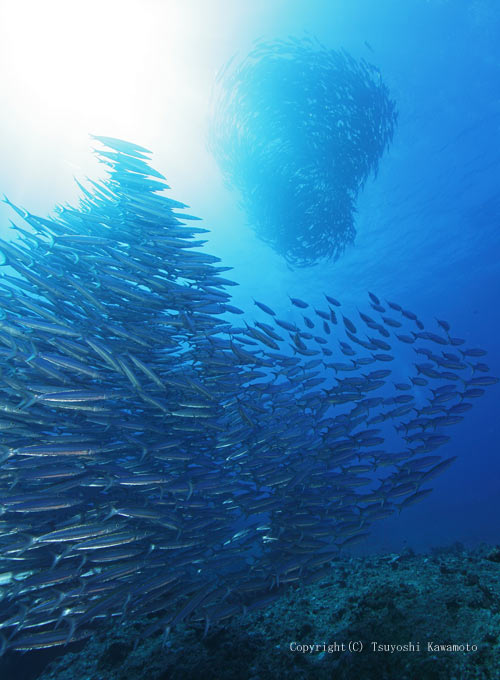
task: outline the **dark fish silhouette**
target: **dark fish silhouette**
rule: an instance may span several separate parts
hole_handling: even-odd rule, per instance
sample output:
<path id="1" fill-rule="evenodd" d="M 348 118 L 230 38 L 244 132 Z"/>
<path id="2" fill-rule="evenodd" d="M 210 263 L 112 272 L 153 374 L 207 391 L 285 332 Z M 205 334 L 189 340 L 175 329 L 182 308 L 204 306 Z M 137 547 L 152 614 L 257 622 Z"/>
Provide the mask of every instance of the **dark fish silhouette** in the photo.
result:
<path id="1" fill-rule="evenodd" d="M 80 207 L 63 206 L 51 220 L 11 206 L 29 227 L 17 229 L 18 239 L 0 242 L 1 261 L 8 266 L 0 282 L 0 431 L 0 569 L 3 595 L 0 605 L 0 652 L 63 645 L 87 636 L 100 617 L 159 614 L 147 634 L 188 621 L 212 622 L 270 603 L 294 581 L 312 582 L 337 553 L 365 538 L 373 523 L 423 499 L 431 490 L 423 486 L 453 462 L 433 453 L 449 439 L 449 429 L 472 405 L 463 399 L 480 396 L 497 378 L 474 375 L 474 359 L 485 352 L 474 348 L 449 353 L 448 336 L 413 331 L 415 316 L 393 302 L 394 324 L 359 313 L 364 323 L 391 341 L 369 338 L 346 317 L 333 329 L 331 311 L 316 310 L 320 323 L 300 315 L 280 320 L 267 304 L 254 301 L 266 318 L 235 327 L 230 318 L 242 311 L 233 306 L 220 260 L 200 249 L 204 228 L 183 224 L 182 205 L 159 192 L 167 187 L 160 174 L 150 168 L 147 149 L 108 137 L 98 139 L 110 148 L 99 155 L 110 171 L 109 178 L 85 188 Z M 386 362 L 394 362 L 409 341 L 428 360 L 393 388 Z M 399 450 L 386 444 L 395 431 L 401 440 Z M 380 298 L 369 294 L 375 312 Z"/>

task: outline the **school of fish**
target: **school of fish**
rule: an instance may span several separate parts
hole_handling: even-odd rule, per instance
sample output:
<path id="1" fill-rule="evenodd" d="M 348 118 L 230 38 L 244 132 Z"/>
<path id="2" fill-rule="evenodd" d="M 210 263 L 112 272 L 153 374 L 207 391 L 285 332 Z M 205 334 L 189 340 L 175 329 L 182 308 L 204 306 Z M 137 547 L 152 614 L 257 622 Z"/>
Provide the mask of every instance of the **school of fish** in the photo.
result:
<path id="1" fill-rule="evenodd" d="M 203 251 L 203 232 L 178 203 L 165 195 L 165 179 L 151 167 L 147 149 L 114 138 L 96 137 L 105 146 L 97 153 L 110 172 L 106 179 L 83 186 L 79 207 L 61 206 L 53 219 L 40 218 L 13 204 L 17 239 L 1 240 L 0 317 L 0 652 L 59 646 L 89 636 L 102 620 L 148 619 L 146 636 L 169 631 L 180 622 L 199 622 L 205 627 L 273 601 L 292 583 L 321 580 L 340 551 L 365 538 L 372 524 L 424 499 L 431 491 L 429 483 L 455 460 L 436 453 L 487 386 L 499 381 L 489 374 L 482 349 L 466 346 L 444 319 L 425 324 L 411 310 L 370 293 L 368 312 L 346 313 L 336 298 L 326 294 L 321 310 L 298 298 L 290 298 L 295 317 L 282 319 L 262 301 L 254 301 L 258 320 L 234 324 L 243 312 L 231 304 L 230 286 L 219 259 Z M 407 379 L 390 376 L 401 350 L 414 356 Z"/>
<path id="2" fill-rule="evenodd" d="M 327 49 L 318 40 L 289 38 L 285 40 L 259 41 L 240 63 L 230 62 L 221 72 L 215 92 L 209 139 L 210 146 L 228 185 L 237 190 L 249 224 L 259 237 L 294 266 L 308 266 L 324 259 L 335 260 L 355 241 L 355 217 L 357 196 L 371 174 L 376 175 L 380 159 L 392 140 L 397 121 L 396 106 L 377 68 L 362 59 L 357 60 L 344 50 Z"/>

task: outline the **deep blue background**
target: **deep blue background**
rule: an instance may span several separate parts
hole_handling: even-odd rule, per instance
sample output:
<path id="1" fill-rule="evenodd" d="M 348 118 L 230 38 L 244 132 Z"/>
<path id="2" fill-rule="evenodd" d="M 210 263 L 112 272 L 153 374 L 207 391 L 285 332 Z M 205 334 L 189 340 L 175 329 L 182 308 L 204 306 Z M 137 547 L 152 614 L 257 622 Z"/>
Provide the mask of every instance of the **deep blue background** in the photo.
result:
<path id="1" fill-rule="evenodd" d="M 400 121 L 392 147 L 382 161 L 378 178 L 368 184 L 358 203 L 357 242 L 339 262 L 293 271 L 255 240 L 250 231 L 233 226 L 243 219 L 236 211 L 224 220 L 219 207 L 209 205 L 203 214 L 219 226 L 213 235 L 215 253 L 227 253 L 227 260 L 237 266 L 233 277 L 243 285 L 237 292 L 237 303 L 252 311 L 251 296 L 269 301 L 284 314 L 288 308 L 287 293 L 321 304 L 323 291 L 332 293 L 350 307 L 367 308 L 367 290 L 400 302 L 432 323 L 435 316 L 449 320 L 454 334 L 489 350 L 487 360 L 495 376 L 500 373 L 499 319 L 500 269 L 500 49 L 496 39 L 500 32 L 500 4 L 491 2 L 435 2 L 386 0 L 381 2 L 352 2 L 339 16 L 329 3 L 314 3 L 314 13 L 300 3 L 290 3 L 290 10 L 281 22 L 276 36 L 299 35 L 301 24 L 330 48 L 342 47 L 377 66 L 397 103 Z M 439 451 L 445 456 L 457 455 L 457 462 L 433 482 L 434 493 L 423 502 L 405 511 L 400 517 L 378 524 L 362 550 L 400 550 L 405 544 L 417 549 L 459 541 L 474 545 L 481 541 L 500 542 L 500 464 L 499 385 L 490 388 L 460 425 L 449 429 L 453 440 Z M 365 39 L 373 49 L 373 54 L 364 44 Z M 401 365 L 401 376 L 409 369 Z"/>
<path id="2" fill-rule="evenodd" d="M 194 0 L 183 5 L 192 16 L 191 37 L 184 42 L 181 63 L 186 62 L 182 93 L 170 89 L 163 76 L 161 31 L 144 74 L 151 84 L 147 95 L 141 94 L 140 111 L 155 111 L 146 122 L 137 115 L 135 129 L 121 125 L 118 110 L 115 125 L 84 132 L 124 137 L 153 149 L 155 166 L 167 176 L 174 198 L 187 202 L 212 230 L 207 248 L 235 267 L 233 278 L 240 282 L 233 302 L 257 317 L 252 298 L 265 300 L 286 318 L 289 313 L 288 293 L 321 305 L 324 291 L 338 297 L 349 310 L 367 308 L 367 290 L 399 302 L 425 320 L 444 317 L 451 323 L 454 334 L 490 351 L 487 359 L 494 375 L 500 375 L 499 317 L 500 271 L 500 4 L 493 0 L 291 0 L 260 1 Z M 255 39 L 308 35 L 315 35 L 326 47 L 347 49 L 355 58 L 363 57 L 378 67 L 399 109 L 399 123 L 392 146 L 381 162 L 378 177 L 368 182 L 358 202 L 357 240 L 340 261 L 293 272 L 281 258 L 257 240 L 238 207 L 237 197 L 224 187 L 218 168 L 205 147 L 205 136 L 215 72 L 238 48 L 242 57 Z M 456 463 L 433 482 L 434 493 L 420 504 L 405 511 L 402 516 L 379 524 L 362 550 L 400 550 L 405 544 L 420 549 L 457 540 L 473 544 L 483 540 L 500 543 L 500 387 L 495 385 L 467 414 L 462 424 L 451 429 L 452 441 L 440 451 L 444 456 L 458 455 Z M 90 144 L 85 137 L 70 140 L 67 128 L 60 147 L 49 149 L 55 132 L 40 140 L 42 150 L 30 163 L 27 148 L 35 145 L 24 137 L 23 119 L 0 131 L 0 189 L 31 210 L 46 212 L 57 202 L 72 200 L 71 175 L 96 174 L 96 166 L 89 170 Z M 9 214 L 1 210 L 2 234 L 6 234 Z M 25 115 L 35 121 L 40 112 L 35 105 Z M 159 12 L 161 4 L 147 1 L 148 12 Z M 407 364 L 396 367 L 401 377 L 409 374 Z M 186 124 L 182 130 L 174 123 L 182 118 Z M 127 49 L 133 49 L 135 36 L 130 36 Z M 111 56 L 119 69 L 120 53 Z M 190 107 L 193 117 L 183 115 Z"/>

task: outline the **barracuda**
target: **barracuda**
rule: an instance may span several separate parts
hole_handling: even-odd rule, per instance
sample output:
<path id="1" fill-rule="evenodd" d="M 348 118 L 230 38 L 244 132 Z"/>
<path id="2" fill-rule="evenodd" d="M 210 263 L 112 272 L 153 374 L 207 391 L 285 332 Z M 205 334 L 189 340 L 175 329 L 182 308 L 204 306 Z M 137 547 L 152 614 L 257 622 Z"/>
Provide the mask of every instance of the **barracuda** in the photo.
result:
<path id="1" fill-rule="evenodd" d="M 36 239 L 26 230 L 19 231 L 20 246 L 6 246 L 0 260 L 17 272 L 0 280 L 1 431 L 0 462 L 0 569 L 2 584 L 0 652 L 59 646 L 86 635 L 86 626 L 105 618 L 161 611 L 160 629 L 192 620 L 216 621 L 248 608 L 263 606 L 285 592 L 286 582 L 317 581 L 330 558 L 367 536 L 372 524 L 424 499 L 431 492 L 424 485 L 454 462 L 433 453 L 448 441 L 448 433 L 489 385 L 496 384 L 486 365 L 469 366 L 467 360 L 485 352 L 450 336 L 448 327 L 425 326 L 414 314 L 392 302 L 390 318 L 376 295 L 369 295 L 370 317 L 361 311 L 359 324 L 348 309 L 336 319 L 337 299 L 327 295 L 331 307 L 309 311 L 315 322 L 300 313 L 310 305 L 300 297 L 292 297 L 290 314 L 255 301 L 255 316 L 238 328 L 218 314 L 222 311 L 237 313 L 225 288 L 233 283 L 218 277 L 217 257 L 192 249 L 198 230 L 182 225 L 182 205 L 157 192 L 163 179 L 150 172 L 147 151 L 118 139 L 103 138 L 112 148 L 101 156 L 112 176 L 85 189 L 81 208 L 64 207 L 53 220 L 43 220 L 21 209 L 15 212 L 38 230 Z M 427 362 L 413 366 L 393 384 L 386 362 L 398 360 L 410 343 Z M 438 351 L 463 344 L 460 356 Z M 452 364 L 456 375 L 442 372 Z"/>

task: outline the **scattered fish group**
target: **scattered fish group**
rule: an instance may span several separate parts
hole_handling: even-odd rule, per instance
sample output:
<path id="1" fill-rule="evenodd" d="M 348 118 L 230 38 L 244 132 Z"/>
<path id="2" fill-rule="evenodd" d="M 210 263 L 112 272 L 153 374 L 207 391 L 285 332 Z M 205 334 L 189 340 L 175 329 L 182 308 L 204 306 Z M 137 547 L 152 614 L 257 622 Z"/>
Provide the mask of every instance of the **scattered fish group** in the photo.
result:
<path id="1" fill-rule="evenodd" d="M 449 440 L 449 427 L 460 422 L 485 387 L 498 381 L 489 375 L 482 349 L 468 348 L 443 319 L 429 328 L 413 312 L 370 293 L 370 312 L 348 315 L 330 294 L 321 310 L 296 297 L 290 300 L 301 320 L 282 319 L 264 302 L 254 301 L 262 319 L 238 326 L 228 320 L 243 313 L 231 304 L 226 268 L 202 249 L 204 229 L 193 225 L 184 205 L 165 196 L 165 179 L 150 166 L 146 149 L 117 139 L 97 137 L 105 146 L 98 156 L 109 169 L 109 178 L 82 187 L 81 205 L 60 207 L 54 219 L 40 218 L 10 203 L 24 225 L 12 224 L 20 238 L 0 243 L 0 258 L 4 267 L 0 283 L 0 653 L 63 645 L 90 635 L 100 620 L 152 617 L 146 636 L 186 621 L 216 622 L 273 601 L 292 583 L 320 580 L 339 551 L 365 538 L 373 523 L 422 500 L 431 490 L 427 484 L 454 461 L 435 452 Z M 401 347 L 416 356 L 411 373 L 404 381 L 391 373 Z"/>
<path id="2" fill-rule="evenodd" d="M 234 67 L 230 63 L 220 75 L 209 140 L 210 146 L 228 184 L 238 190 L 249 223 L 259 237 L 294 266 L 307 266 L 323 259 L 337 259 L 348 245 L 353 243 L 356 235 L 354 216 L 358 194 L 370 175 L 377 172 L 379 160 L 392 139 L 397 119 L 396 109 L 377 69 L 363 60 L 357 61 L 346 52 L 327 49 L 317 41 L 289 39 L 284 41 L 260 42 L 240 64 Z"/>

